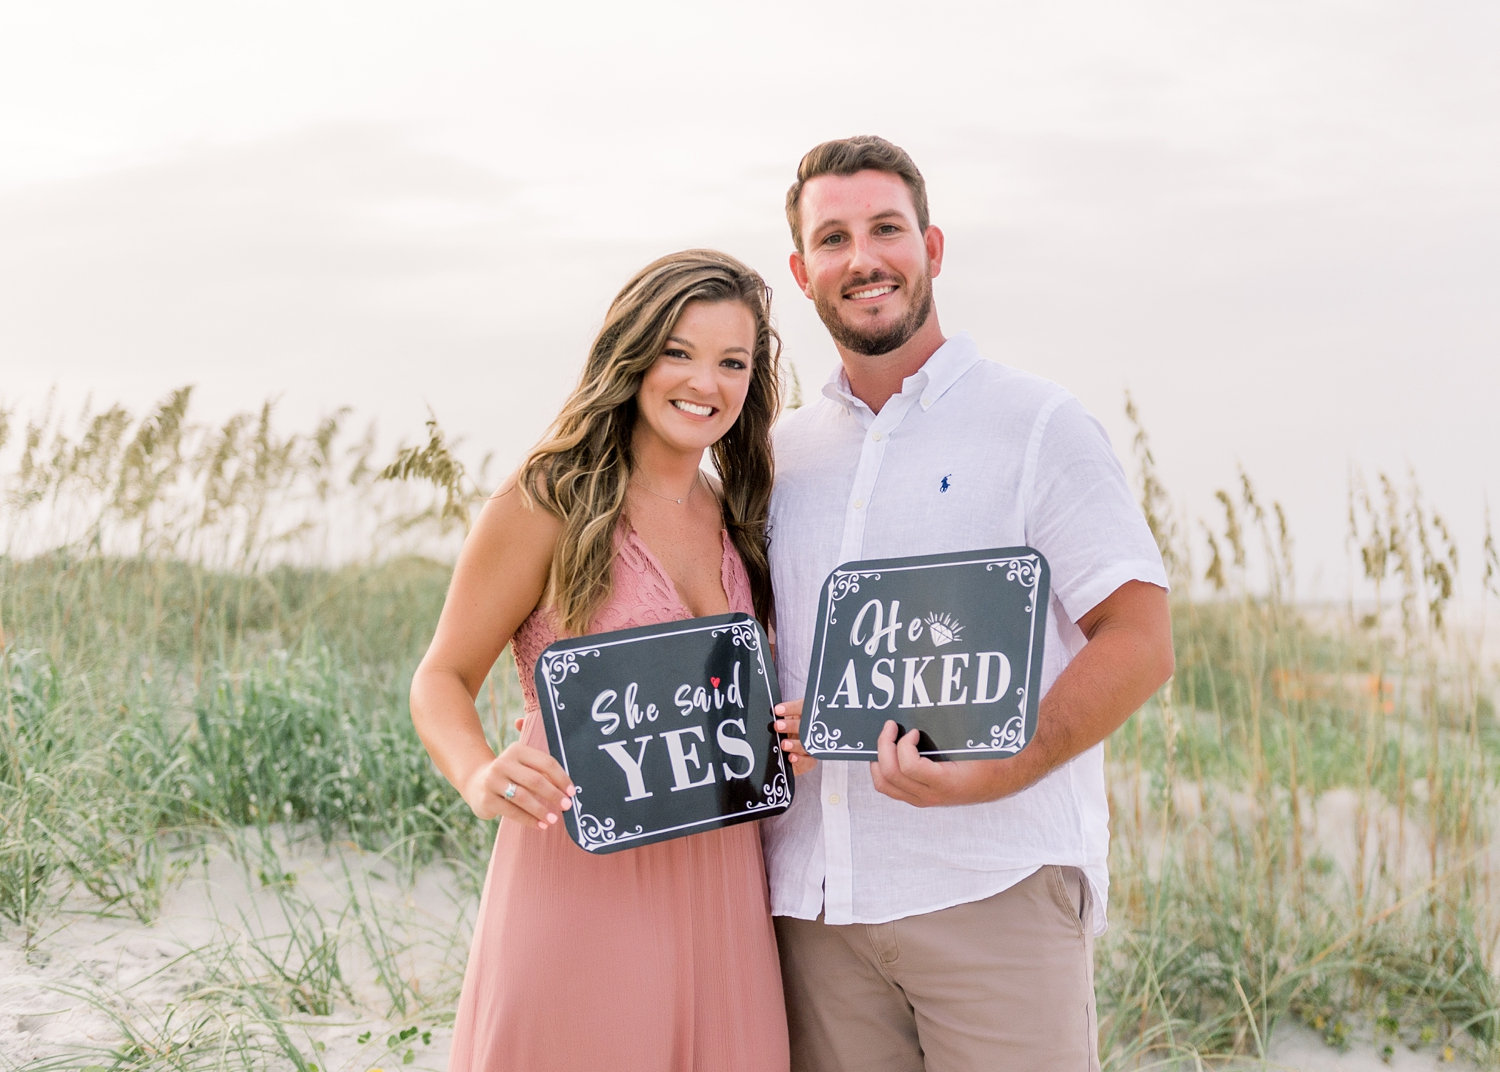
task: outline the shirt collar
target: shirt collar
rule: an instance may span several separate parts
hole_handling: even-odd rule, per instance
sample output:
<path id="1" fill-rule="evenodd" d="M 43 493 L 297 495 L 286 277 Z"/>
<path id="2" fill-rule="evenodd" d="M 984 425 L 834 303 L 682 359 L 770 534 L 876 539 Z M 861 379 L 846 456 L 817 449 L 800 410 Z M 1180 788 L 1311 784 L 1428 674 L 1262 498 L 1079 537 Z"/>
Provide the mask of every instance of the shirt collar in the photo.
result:
<path id="1" fill-rule="evenodd" d="M 924 410 L 930 409 L 958 380 L 971 367 L 981 359 L 977 346 L 967 332 L 959 332 L 947 339 L 917 371 L 903 381 L 900 397 L 914 396 Z M 823 387 L 823 395 L 851 410 L 869 408 L 852 393 L 844 368 L 840 362 Z"/>

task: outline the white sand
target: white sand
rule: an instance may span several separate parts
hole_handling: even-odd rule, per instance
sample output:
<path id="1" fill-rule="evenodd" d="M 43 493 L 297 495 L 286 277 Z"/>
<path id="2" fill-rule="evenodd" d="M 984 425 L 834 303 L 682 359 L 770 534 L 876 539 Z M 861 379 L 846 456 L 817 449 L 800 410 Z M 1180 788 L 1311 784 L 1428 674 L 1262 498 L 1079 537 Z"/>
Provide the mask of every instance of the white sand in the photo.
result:
<path id="1" fill-rule="evenodd" d="M 0 1069 L 19 1070 L 48 1058 L 77 1061 L 47 1068 L 82 1068 L 122 1044 L 126 1030 L 146 1041 L 183 1037 L 196 1022 L 202 1034 L 219 1035 L 241 1015 L 213 987 L 238 979 L 271 980 L 273 973 L 255 948 L 294 968 L 305 958 L 285 955 L 289 918 L 303 921 L 303 934 L 337 936 L 339 964 L 352 995 L 337 994 L 332 1014 L 317 1017 L 282 1006 L 285 1030 L 301 1051 L 324 1072 L 442 1070 L 446 1064 L 449 1020 L 472 923 L 474 888 L 443 867 L 428 868 L 409 888 L 381 858 L 345 846 L 327 850 L 311 838 L 290 845 L 277 836 L 272 857 L 258 858 L 253 837 L 239 841 L 246 865 L 225 844 L 197 851 L 184 879 L 167 894 L 159 921 L 146 926 L 131 919 L 99 917 L 83 899 L 69 905 L 27 952 L 13 932 L 0 941 Z M 1264 1068 L 1291 1072 L 1415 1070 L 1470 1067 L 1461 1062 L 1445 1063 L 1436 1048 L 1414 1053 L 1400 1046 L 1385 1061 L 1368 1031 L 1341 1054 L 1308 1029 L 1291 1023 L 1278 1030 L 1263 1061 L 1246 1059 L 1231 1066 L 1238 1072 Z M 357 921 L 347 910 L 352 887 L 367 919 L 379 921 L 378 930 L 397 950 L 392 962 L 407 987 L 411 1005 L 405 1014 L 391 1019 L 389 991 L 379 983 Z M 1315 824 L 1323 833 L 1350 828 L 1352 799 L 1332 793 L 1317 809 Z M 417 1034 L 392 1049 L 390 1037 L 413 1027 Z M 280 887 L 265 885 L 261 873 L 293 878 Z M 266 1057 L 263 1068 L 292 1067 L 286 1058 Z"/>
<path id="2" fill-rule="evenodd" d="M 444 867 L 428 868 L 413 887 L 396 880 L 396 868 L 349 845 L 328 851 L 311 839 L 292 846 L 276 837 L 277 857 L 244 865 L 223 845 L 199 853 L 185 880 L 168 893 L 159 920 L 147 926 L 132 919 L 101 918 L 81 900 L 46 921 L 49 928 L 27 952 L 12 932 L 0 944 L 0 1069 L 22 1069 L 44 1058 L 76 1057 L 79 1067 L 100 1059 L 130 1035 L 153 1044 L 186 1038 L 197 1024 L 199 1038 L 218 1037 L 234 1022 L 255 1023 L 257 1016 L 238 1013 L 218 988 L 245 980 L 270 981 L 277 974 L 257 948 L 294 975 L 308 958 L 288 949 L 289 919 L 299 921 L 310 946 L 325 935 L 335 936 L 341 973 L 353 997 L 337 992 L 331 1014 L 319 1017 L 295 1010 L 281 997 L 284 1028 L 303 1055 L 327 1072 L 362 1072 L 374 1068 L 442 1069 L 446 1063 L 447 1033 L 435 1023 L 447 1019 L 454 1000 L 455 970 L 462 965 L 471 925 L 469 887 Z M 390 961 L 408 988 L 409 1007 L 403 1018 L 387 1019 L 393 1001 L 378 979 L 357 919 L 348 912 L 352 888 L 371 927 L 396 950 Z M 389 1037 L 414 1026 L 418 1031 L 392 1053 Z M 293 1067 L 289 1058 L 266 1056 L 264 1068 Z M 260 871 L 283 880 L 279 887 L 264 884 Z M 401 1063 L 410 1048 L 413 1063 Z"/>

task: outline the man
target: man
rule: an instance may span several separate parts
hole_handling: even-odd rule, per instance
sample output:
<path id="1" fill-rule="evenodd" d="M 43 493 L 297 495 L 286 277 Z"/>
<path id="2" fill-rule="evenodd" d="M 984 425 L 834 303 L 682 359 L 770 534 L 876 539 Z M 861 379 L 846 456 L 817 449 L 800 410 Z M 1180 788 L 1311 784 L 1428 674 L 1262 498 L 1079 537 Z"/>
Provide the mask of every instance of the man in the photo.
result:
<path id="1" fill-rule="evenodd" d="M 792 273 L 830 332 L 842 361 L 823 398 L 785 417 L 777 431 L 777 480 L 770 514 L 781 695 L 804 695 L 820 584 L 836 565 L 851 560 L 1030 545 L 1049 561 L 1051 580 L 1041 698 L 1034 737 L 1014 758 L 936 763 L 917 752 L 918 730 L 885 723 L 875 763 L 811 760 L 796 741 L 802 704 L 794 699 L 776 711 L 799 780 L 794 805 L 763 829 L 797 1072 L 1098 1069 L 1091 943 L 1105 923 L 1107 821 L 1101 743 L 1169 677 L 1173 664 L 1165 577 L 1158 551 L 1100 425 L 1060 386 L 983 359 L 968 335 L 943 336 L 931 288 L 943 265 L 944 236 L 928 219 L 925 184 L 908 154 L 881 138 L 862 137 L 820 144 L 805 156 L 787 198 Z"/>

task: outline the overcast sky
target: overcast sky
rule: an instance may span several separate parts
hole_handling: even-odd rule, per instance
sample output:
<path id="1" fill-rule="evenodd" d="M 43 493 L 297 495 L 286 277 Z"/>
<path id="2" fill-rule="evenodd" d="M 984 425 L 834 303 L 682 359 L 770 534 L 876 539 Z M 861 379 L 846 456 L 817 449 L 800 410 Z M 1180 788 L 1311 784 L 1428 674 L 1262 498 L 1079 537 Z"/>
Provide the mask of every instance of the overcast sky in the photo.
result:
<path id="1" fill-rule="evenodd" d="M 1132 472 L 1123 396 L 1134 394 L 1183 522 L 1220 521 L 1212 494 L 1246 470 L 1264 498 L 1284 502 L 1298 543 L 1303 590 L 1346 592 L 1344 533 L 1350 467 L 1416 480 L 1457 531 L 1464 586 L 1477 590 L 1485 498 L 1500 507 L 1500 345 L 1500 4 L 1354 0 L 893 4 L 570 4 L 160 0 L 0 0 L 0 404 L 28 412 L 54 384 L 63 403 L 148 405 L 189 382 L 205 420 L 277 398 L 288 431 L 346 404 L 394 441 L 417 439 L 430 406 L 472 459 L 494 450 L 508 468 L 538 436 L 572 383 L 608 300 L 632 270 L 676 247 L 717 245 L 759 267 L 777 292 L 776 316 L 805 390 L 817 391 L 836 355 L 787 271 L 782 199 L 801 153 L 822 139 L 873 131 L 904 145 L 923 168 L 948 254 L 935 290 L 944 328 L 972 332 L 988 356 L 1062 381 L 1101 417 Z"/>

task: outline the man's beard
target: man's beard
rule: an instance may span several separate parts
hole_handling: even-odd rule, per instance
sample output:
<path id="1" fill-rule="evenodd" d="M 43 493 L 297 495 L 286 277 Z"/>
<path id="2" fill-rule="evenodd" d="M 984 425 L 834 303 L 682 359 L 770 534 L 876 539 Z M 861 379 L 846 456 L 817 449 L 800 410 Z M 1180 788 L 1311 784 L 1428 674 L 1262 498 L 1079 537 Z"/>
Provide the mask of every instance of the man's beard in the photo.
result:
<path id="1" fill-rule="evenodd" d="M 890 352 L 905 344 L 922 326 L 932 311 L 933 299 L 930 275 L 924 272 L 917 282 L 907 313 L 892 326 L 875 333 L 852 326 L 841 317 L 837 298 L 830 301 L 820 298 L 815 299 L 815 308 L 830 334 L 838 345 L 852 352 L 867 356 L 879 356 Z M 878 272 L 863 285 L 872 285 L 884 280 L 884 274 Z"/>

